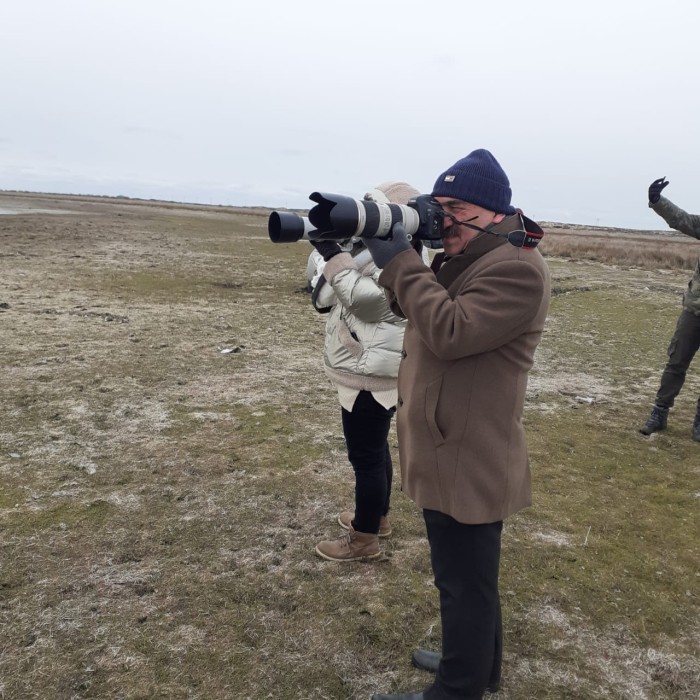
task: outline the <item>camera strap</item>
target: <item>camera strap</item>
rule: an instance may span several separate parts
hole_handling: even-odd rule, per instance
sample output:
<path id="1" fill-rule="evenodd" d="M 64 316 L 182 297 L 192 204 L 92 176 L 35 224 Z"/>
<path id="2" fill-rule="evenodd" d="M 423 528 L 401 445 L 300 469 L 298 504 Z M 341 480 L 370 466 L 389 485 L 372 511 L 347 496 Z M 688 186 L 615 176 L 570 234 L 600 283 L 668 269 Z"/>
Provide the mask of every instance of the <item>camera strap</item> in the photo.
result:
<path id="1" fill-rule="evenodd" d="M 509 232 L 510 233 L 496 233 L 496 235 L 505 237 L 510 243 L 516 247 L 531 250 L 535 248 L 543 237 L 544 233 L 542 232 L 530 232 L 522 229 Z"/>
<path id="2" fill-rule="evenodd" d="M 527 250 L 534 250 L 544 236 L 544 231 L 533 221 L 519 211 L 515 214 L 505 218 L 502 222 L 492 225 L 485 229 L 469 222 L 472 220 L 460 221 L 450 215 L 450 217 L 455 224 L 467 227 L 477 231 L 504 238 L 515 247 Z M 518 216 L 523 227 L 509 230 L 498 230 L 510 227 L 513 223 L 513 216 Z"/>
<path id="3" fill-rule="evenodd" d="M 535 249 L 544 236 L 544 232 L 538 224 L 527 217 L 521 211 L 517 210 L 515 215 L 508 217 L 498 224 L 493 225 L 491 232 L 504 237 L 514 246 L 526 250 L 531 250 Z M 513 229 L 502 231 L 502 229 L 508 228 L 513 225 L 513 218 L 517 215 L 520 225 Z"/>
<path id="4" fill-rule="evenodd" d="M 326 314 L 330 312 L 333 306 L 323 307 L 317 307 L 317 300 L 320 292 L 322 288 L 327 282 L 325 275 L 321 274 L 312 292 L 311 298 L 311 302 L 313 306 L 316 311 L 322 314 Z"/>

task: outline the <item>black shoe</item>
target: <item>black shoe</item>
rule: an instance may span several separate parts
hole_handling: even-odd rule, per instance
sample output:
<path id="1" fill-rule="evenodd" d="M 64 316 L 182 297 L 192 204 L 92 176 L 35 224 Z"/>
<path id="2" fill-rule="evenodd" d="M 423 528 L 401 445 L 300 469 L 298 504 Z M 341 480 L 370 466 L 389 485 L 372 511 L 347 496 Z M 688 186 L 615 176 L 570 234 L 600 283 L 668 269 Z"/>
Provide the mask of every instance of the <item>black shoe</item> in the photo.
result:
<path id="1" fill-rule="evenodd" d="M 412 663 L 416 668 L 433 673 L 437 672 L 441 657 L 441 653 L 421 649 L 417 649 L 412 656 Z"/>
<path id="2" fill-rule="evenodd" d="M 372 700 L 424 700 L 424 693 L 422 692 L 410 693 L 388 694 L 375 694 L 372 696 Z"/>
<path id="3" fill-rule="evenodd" d="M 421 649 L 417 649 L 412 656 L 412 663 L 417 668 L 432 673 L 436 673 L 441 659 L 441 653 Z M 501 684 L 498 680 L 490 681 L 487 690 L 491 693 L 497 693 Z"/>
<path id="4" fill-rule="evenodd" d="M 661 431 L 666 429 L 669 410 L 668 408 L 664 408 L 654 405 L 652 408 L 649 418 L 644 426 L 640 429 L 640 433 L 646 435 L 650 435 L 655 432 Z"/>

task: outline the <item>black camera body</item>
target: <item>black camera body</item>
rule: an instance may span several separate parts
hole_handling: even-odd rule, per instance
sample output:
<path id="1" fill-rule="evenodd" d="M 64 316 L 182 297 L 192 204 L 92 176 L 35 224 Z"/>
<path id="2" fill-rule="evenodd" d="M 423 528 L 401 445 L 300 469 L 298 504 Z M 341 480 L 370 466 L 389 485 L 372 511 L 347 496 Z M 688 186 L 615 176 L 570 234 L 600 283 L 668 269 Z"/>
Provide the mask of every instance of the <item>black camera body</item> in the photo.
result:
<path id="1" fill-rule="evenodd" d="M 390 238 L 393 226 L 400 222 L 409 239 L 416 238 L 429 248 L 441 248 L 441 236 L 443 228 L 443 213 L 439 204 L 429 195 L 419 195 L 404 205 L 361 200 L 337 194 L 314 192 L 308 197 L 317 204 L 310 210 L 308 218 L 285 212 L 271 212 L 268 223 L 268 234 L 274 243 L 294 242 L 302 239 L 344 241 L 354 237 L 365 238 Z"/>

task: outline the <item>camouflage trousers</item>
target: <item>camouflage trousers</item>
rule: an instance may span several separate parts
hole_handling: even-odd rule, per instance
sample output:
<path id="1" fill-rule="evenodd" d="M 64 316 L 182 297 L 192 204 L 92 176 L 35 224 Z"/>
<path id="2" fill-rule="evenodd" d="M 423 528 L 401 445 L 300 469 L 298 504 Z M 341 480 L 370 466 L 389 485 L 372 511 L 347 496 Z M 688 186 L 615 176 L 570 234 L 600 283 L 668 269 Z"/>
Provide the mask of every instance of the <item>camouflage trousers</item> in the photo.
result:
<path id="1" fill-rule="evenodd" d="M 700 347 L 700 317 L 683 309 L 679 317 L 675 331 L 668 348 L 668 360 L 662 375 L 661 382 L 656 398 L 656 405 L 663 408 L 669 408 L 673 406 L 674 402 L 684 383 L 688 369 L 695 355 Z M 697 408 L 700 414 L 700 397 Z"/>

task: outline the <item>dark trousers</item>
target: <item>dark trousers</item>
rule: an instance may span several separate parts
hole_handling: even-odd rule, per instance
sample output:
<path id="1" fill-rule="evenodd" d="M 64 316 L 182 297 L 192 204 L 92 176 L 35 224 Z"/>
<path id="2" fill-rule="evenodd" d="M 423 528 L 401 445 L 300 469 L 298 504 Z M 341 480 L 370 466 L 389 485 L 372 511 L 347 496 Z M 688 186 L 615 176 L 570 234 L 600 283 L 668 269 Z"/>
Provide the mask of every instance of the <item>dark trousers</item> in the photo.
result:
<path id="1" fill-rule="evenodd" d="M 679 317 L 676 328 L 668 349 L 668 361 L 663 372 L 660 386 L 656 398 L 656 405 L 665 408 L 671 408 L 684 383 L 689 366 L 700 346 L 700 317 L 683 309 Z M 697 409 L 700 414 L 700 399 L 699 397 Z"/>
<path id="2" fill-rule="evenodd" d="M 489 524 L 471 525 L 462 524 L 445 514 L 430 510 L 423 510 L 436 586 L 439 592 L 442 629 L 442 656 L 434 684 L 424 693 L 427 700 L 480 700 L 488 686 L 497 686 L 500 681 L 502 653 L 502 633 L 500 599 L 498 587 L 502 525 L 502 521 Z"/>
<path id="3" fill-rule="evenodd" d="M 342 408 L 342 424 L 348 452 L 348 457 L 355 474 L 355 514 L 353 524 L 354 529 L 363 533 L 378 533 L 380 517 L 388 513 L 392 480 L 392 462 L 388 442 L 388 436 L 391 420 L 396 408 L 386 409 L 374 399 L 370 391 L 361 391 L 356 399 L 351 413 Z"/>

